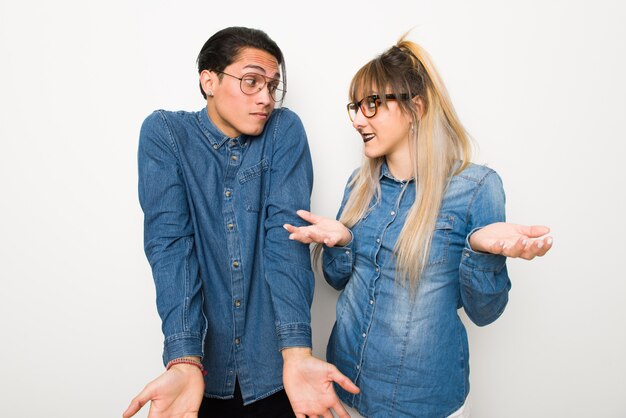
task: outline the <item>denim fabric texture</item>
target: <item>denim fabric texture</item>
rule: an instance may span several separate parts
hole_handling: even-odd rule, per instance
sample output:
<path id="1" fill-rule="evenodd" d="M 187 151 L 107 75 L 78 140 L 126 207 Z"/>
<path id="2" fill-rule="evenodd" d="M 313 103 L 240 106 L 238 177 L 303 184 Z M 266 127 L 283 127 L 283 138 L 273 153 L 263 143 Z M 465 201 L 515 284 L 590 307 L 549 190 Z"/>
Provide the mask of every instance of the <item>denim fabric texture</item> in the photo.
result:
<path id="1" fill-rule="evenodd" d="M 311 347 L 310 312 L 314 283 L 308 246 L 289 240 L 283 224 L 303 225 L 295 210 L 309 208 L 313 177 L 309 148 L 303 126 L 296 114 L 284 107 L 272 113 L 261 136 L 228 138 L 211 122 L 206 109 L 196 112 L 170 112 L 159 110 L 147 117 L 141 129 L 138 157 L 140 202 L 145 215 L 144 226 L 145 251 L 153 272 L 158 308 L 164 336 L 163 363 L 182 356 L 200 356 L 207 371 L 205 396 L 225 399 L 232 398 L 237 376 L 245 405 L 282 389 L 282 347 Z"/>
<path id="2" fill-rule="evenodd" d="M 395 265 L 393 250 L 407 214 L 415 198 L 415 182 L 395 180 L 384 163 L 380 173 L 381 198 L 377 204 L 375 197 L 369 212 L 351 229 L 354 238 L 346 247 L 324 248 L 324 275 L 329 284 L 342 291 L 337 304 L 336 320 L 327 349 L 327 360 L 334 364 L 362 390 L 360 394 L 352 395 L 335 386 L 342 401 L 358 410 L 364 417 L 447 417 L 462 406 L 469 391 L 469 357 L 466 331 L 456 311 L 462 307 L 473 322 L 481 326 L 491 323 L 501 315 L 508 301 L 508 292 L 511 286 L 503 256 L 475 252 L 469 246 L 468 237 L 475 230 L 491 223 L 505 220 L 505 198 L 500 178 L 493 170 L 473 164 L 451 179 L 445 193 L 433 236 L 427 265 L 414 292 L 395 280 Z M 342 211 L 350 191 L 347 187 L 339 215 Z"/>

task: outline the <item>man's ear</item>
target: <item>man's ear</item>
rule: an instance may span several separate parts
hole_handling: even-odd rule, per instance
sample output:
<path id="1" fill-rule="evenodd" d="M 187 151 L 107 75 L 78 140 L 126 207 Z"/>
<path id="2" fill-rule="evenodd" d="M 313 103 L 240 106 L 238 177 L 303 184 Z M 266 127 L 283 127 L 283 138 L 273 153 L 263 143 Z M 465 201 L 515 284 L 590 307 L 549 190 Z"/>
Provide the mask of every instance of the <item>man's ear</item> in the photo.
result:
<path id="1" fill-rule="evenodd" d="M 213 96 L 214 86 L 215 80 L 217 76 L 216 74 L 207 70 L 203 70 L 200 74 L 199 79 L 200 77 L 200 84 L 206 96 Z"/>

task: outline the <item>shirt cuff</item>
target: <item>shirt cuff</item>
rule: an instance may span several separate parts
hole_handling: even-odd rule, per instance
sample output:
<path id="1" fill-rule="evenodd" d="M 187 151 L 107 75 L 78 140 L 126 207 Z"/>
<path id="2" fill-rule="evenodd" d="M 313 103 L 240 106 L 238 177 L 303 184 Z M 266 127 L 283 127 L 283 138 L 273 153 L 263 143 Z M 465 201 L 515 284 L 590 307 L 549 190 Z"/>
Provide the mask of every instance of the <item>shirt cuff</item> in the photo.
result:
<path id="1" fill-rule="evenodd" d="M 191 333 L 180 333 L 182 334 L 177 334 L 167 337 L 164 344 L 163 358 L 164 366 L 172 360 L 178 358 L 190 356 L 197 356 L 201 358 L 204 356 L 203 347 L 203 339 L 201 334 Z"/>
<path id="2" fill-rule="evenodd" d="M 338 265 L 346 267 L 351 271 L 352 267 L 352 263 L 353 245 L 354 241 L 351 229 L 350 231 L 351 237 L 350 241 L 344 246 L 339 246 L 329 247 L 324 244 L 324 253 L 332 260 Z"/>
<path id="3" fill-rule="evenodd" d="M 310 324 L 302 323 L 293 323 L 291 324 L 287 324 L 277 327 L 277 332 L 279 343 L 279 350 L 282 350 L 286 348 L 297 347 L 305 347 L 312 348 L 312 336 Z"/>
<path id="4" fill-rule="evenodd" d="M 474 229 L 467 235 L 462 257 L 462 263 L 463 263 L 470 267 L 485 271 L 498 271 L 504 266 L 507 257 L 502 255 L 482 252 L 474 251 L 471 247 L 469 240 L 472 234 L 483 228 L 479 227 Z"/>

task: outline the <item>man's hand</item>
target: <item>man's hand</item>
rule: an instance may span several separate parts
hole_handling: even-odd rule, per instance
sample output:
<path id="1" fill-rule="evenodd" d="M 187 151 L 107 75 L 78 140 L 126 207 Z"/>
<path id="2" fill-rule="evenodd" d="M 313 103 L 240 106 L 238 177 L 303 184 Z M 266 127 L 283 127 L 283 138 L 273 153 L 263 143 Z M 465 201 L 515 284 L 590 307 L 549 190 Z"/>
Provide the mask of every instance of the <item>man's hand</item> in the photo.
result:
<path id="1" fill-rule="evenodd" d="M 549 233 L 550 229 L 545 226 L 527 226 L 501 222 L 488 225 L 472 234 L 469 241 L 472 249 L 476 251 L 498 254 L 514 258 L 518 257 L 523 259 L 530 260 L 537 256 L 543 256 L 552 246 L 553 241 L 551 237 L 545 235 Z"/>
<path id="2" fill-rule="evenodd" d="M 204 391 L 204 381 L 202 373 L 197 366 L 185 364 L 176 364 L 147 385 L 140 394 L 133 399 L 127 409 L 123 414 L 123 418 L 129 418 L 136 414 L 147 402 L 151 401 L 148 418 L 197 418 Z"/>
<path id="3" fill-rule="evenodd" d="M 316 417 L 333 418 L 331 408 L 339 418 L 346 418 L 350 417 L 334 391 L 333 382 L 338 384 L 347 391 L 355 394 L 359 392 L 359 388 L 355 385 L 334 366 L 328 363 L 313 357 L 309 348 L 303 348 L 295 347 L 282 350 L 284 362 L 283 371 L 283 380 L 285 389 L 297 418 Z"/>

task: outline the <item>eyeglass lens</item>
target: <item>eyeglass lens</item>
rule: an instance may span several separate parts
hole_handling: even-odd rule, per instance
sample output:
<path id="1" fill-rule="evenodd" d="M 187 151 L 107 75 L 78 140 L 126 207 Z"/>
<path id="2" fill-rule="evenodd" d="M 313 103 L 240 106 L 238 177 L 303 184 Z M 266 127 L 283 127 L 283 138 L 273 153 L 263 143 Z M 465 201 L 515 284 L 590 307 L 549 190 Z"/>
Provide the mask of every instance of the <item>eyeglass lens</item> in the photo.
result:
<path id="1" fill-rule="evenodd" d="M 241 79 L 241 83 L 240 83 L 242 92 L 249 95 L 254 94 L 262 90 L 267 82 L 269 93 L 275 101 L 281 101 L 284 95 L 284 89 L 281 81 L 274 79 L 267 79 L 263 75 L 252 73 L 244 75 Z"/>
<path id="2" fill-rule="evenodd" d="M 356 103 L 352 103 L 348 104 L 348 110 L 350 118 L 353 122 L 359 108 L 364 116 L 369 118 L 375 116 L 378 106 L 379 102 L 379 98 L 375 96 L 369 96 L 364 98 L 360 101 Z"/>

